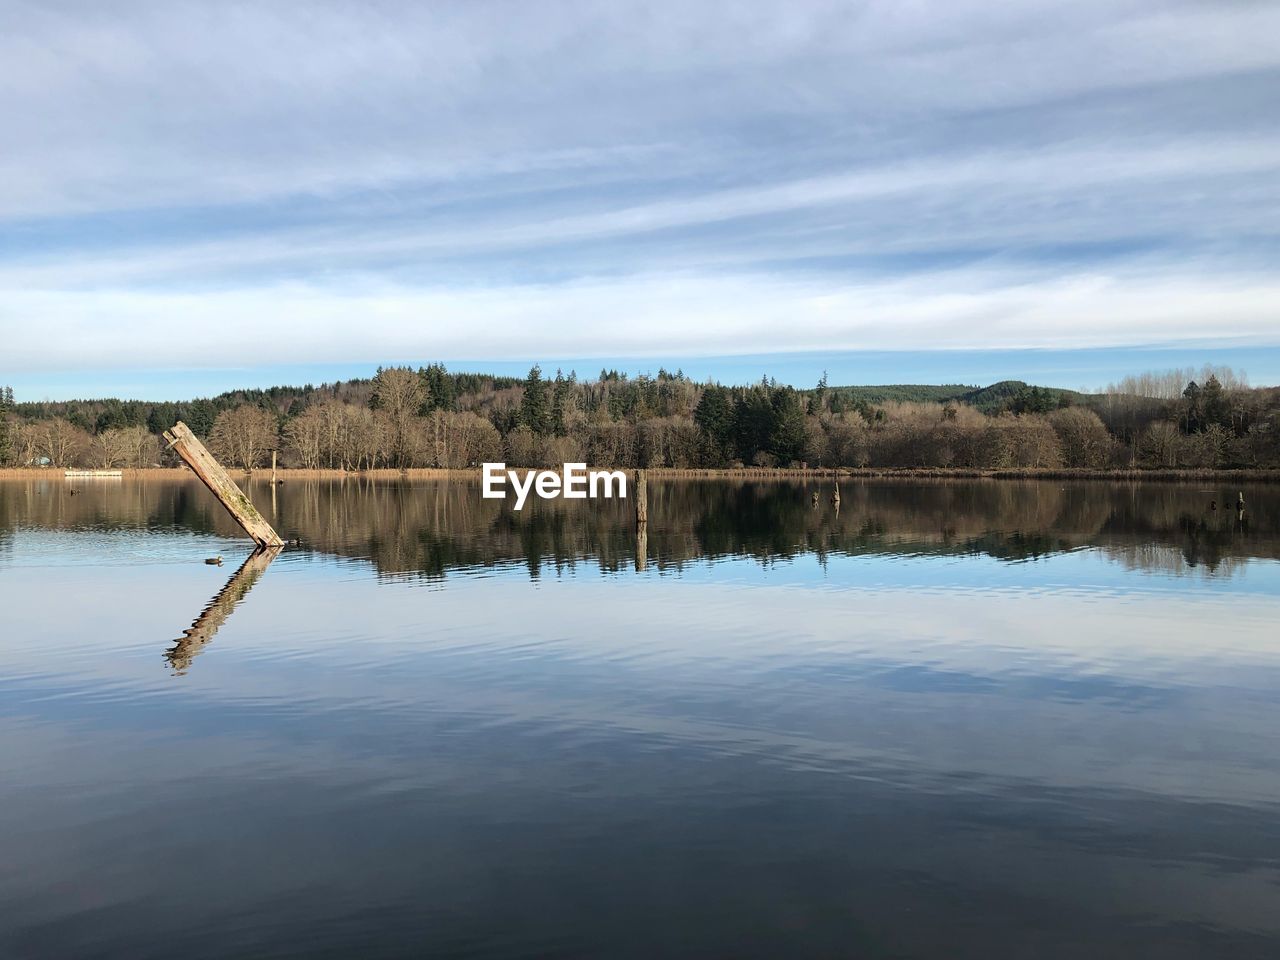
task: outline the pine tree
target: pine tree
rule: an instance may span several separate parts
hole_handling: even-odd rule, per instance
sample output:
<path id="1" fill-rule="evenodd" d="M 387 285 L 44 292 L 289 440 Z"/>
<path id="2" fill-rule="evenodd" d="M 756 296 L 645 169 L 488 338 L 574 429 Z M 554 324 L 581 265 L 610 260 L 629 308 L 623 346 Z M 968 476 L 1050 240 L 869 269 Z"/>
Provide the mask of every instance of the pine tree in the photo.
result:
<path id="1" fill-rule="evenodd" d="M 730 391 L 726 388 L 717 384 L 711 384 L 704 388 L 699 402 L 694 411 L 694 420 L 697 426 L 708 439 L 711 447 L 711 458 L 718 463 L 728 458 L 735 430 Z"/>
<path id="2" fill-rule="evenodd" d="M 825 400 L 828 386 L 827 373 L 824 369 L 823 374 L 811 395 L 808 405 L 808 413 L 811 415 L 817 415 L 823 412 L 825 405 Z"/>
<path id="3" fill-rule="evenodd" d="M 784 466 L 803 459 L 805 440 L 805 414 L 798 395 L 794 389 L 789 387 L 777 387 L 772 390 L 770 400 L 773 412 L 769 442 L 769 449 L 777 465 Z"/>
<path id="4" fill-rule="evenodd" d="M 9 462 L 11 454 L 11 448 L 10 425 L 9 416 L 14 406 L 13 393 L 12 388 L 8 386 L 0 387 L 0 464 L 5 464 Z"/>
<path id="5" fill-rule="evenodd" d="M 425 415 L 436 409 L 451 411 L 456 407 L 457 386 L 454 377 L 449 375 L 444 365 L 439 363 L 434 363 L 420 370 L 419 374 L 423 383 L 425 397 L 420 414 Z"/>
<path id="6" fill-rule="evenodd" d="M 524 392 L 520 409 L 520 422 L 528 426 L 536 435 L 545 435 L 548 431 L 550 416 L 550 404 L 548 399 L 546 382 L 542 379 L 540 366 L 536 365 L 530 371 L 524 385 Z"/>
<path id="7" fill-rule="evenodd" d="M 564 377 L 561 370 L 557 369 L 551 403 L 551 418 L 550 431 L 559 436 L 564 436 L 567 432 L 566 418 L 568 413 L 572 386 L 571 382 Z"/>
<path id="8" fill-rule="evenodd" d="M 1230 415 L 1229 406 L 1224 395 L 1224 391 L 1221 383 L 1215 375 L 1210 374 L 1202 387 L 1201 396 L 1201 402 L 1203 414 L 1204 430 L 1213 425 L 1224 426 L 1230 424 Z"/>

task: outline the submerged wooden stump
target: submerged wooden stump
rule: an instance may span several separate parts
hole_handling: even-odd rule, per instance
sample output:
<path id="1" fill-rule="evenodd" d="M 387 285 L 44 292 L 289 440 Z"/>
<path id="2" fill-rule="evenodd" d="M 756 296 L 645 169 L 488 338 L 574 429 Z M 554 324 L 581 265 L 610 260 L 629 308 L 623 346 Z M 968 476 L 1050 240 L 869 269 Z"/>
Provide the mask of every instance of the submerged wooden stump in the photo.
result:
<path id="1" fill-rule="evenodd" d="M 224 469 L 183 422 L 179 421 L 171 430 L 164 433 L 165 438 L 171 446 L 259 547 L 282 547 L 283 542 L 270 525 L 261 515 L 249 499 L 231 479 Z"/>

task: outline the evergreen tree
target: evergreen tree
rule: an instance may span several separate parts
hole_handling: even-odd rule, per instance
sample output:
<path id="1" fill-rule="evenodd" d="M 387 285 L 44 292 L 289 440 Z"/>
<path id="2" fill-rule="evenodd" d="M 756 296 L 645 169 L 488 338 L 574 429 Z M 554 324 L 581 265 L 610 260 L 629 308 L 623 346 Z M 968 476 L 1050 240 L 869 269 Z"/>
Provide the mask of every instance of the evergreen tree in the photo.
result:
<path id="1" fill-rule="evenodd" d="M 547 386 L 541 375 L 541 368 L 536 364 L 531 369 L 525 381 L 524 392 L 520 409 L 520 422 L 527 426 L 537 435 L 544 435 L 548 433 L 550 422 L 550 403 L 547 393 Z"/>
<path id="2" fill-rule="evenodd" d="M 207 436 L 211 433 L 218 411 L 213 402 L 206 399 L 198 399 L 191 402 L 186 411 L 186 422 L 189 428 L 198 436 Z"/>
<path id="3" fill-rule="evenodd" d="M 12 454 L 12 441 L 10 435 L 10 423 L 9 418 L 14 406 L 13 392 L 11 386 L 0 387 L 0 464 L 8 463 Z"/>
<path id="4" fill-rule="evenodd" d="M 714 383 L 705 387 L 700 400 L 694 411 L 694 421 L 707 439 L 711 448 L 712 459 L 721 462 L 728 458 L 735 432 L 733 407 L 729 389 Z"/>
<path id="5" fill-rule="evenodd" d="M 572 382 L 564 377 L 561 370 L 557 369 L 551 403 L 551 419 L 550 430 L 558 436 L 564 436 L 567 432 L 566 418 L 569 410 L 572 387 Z"/>
<path id="6" fill-rule="evenodd" d="M 449 375 L 443 364 L 435 363 L 420 370 L 419 374 L 423 382 L 424 398 L 421 414 L 425 415 L 436 409 L 451 411 L 455 409 L 457 394 L 457 385 L 453 377 Z"/>
<path id="7" fill-rule="evenodd" d="M 1192 379 L 1183 391 L 1179 414 L 1179 422 L 1184 433 L 1197 433 L 1203 428 L 1203 419 L 1201 390 L 1198 384 Z"/>
<path id="8" fill-rule="evenodd" d="M 766 377 L 758 386 L 745 391 L 736 398 L 733 408 L 734 437 L 737 455 L 744 463 L 751 464 L 759 462 L 761 453 L 770 455 L 771 438 L 774 430 L 775 413 Z"/>
<path id="9" fill-rule="evenodd" d="M 1225 397 L 1222 385 L 1215 375 L 1210 374 L 1201 390 L 1201 401 L 1203 424 L 1203 430 L 1213 425 L 1226 426 L 1230 424 L 1230 414 L 1229 405 Z"/>
<path id="10" fill-rule="evenodd" d="M 803 459 L 805 440 L 805 412 L 797 392 L 791 387 L 775 388 L 771 390 L 770 402 L 773 412 L 769 441 L 769 450 L 777 465 L 784 466 Z"/>
<path id="11" fill-rule="evenodd" d="M 1024 384 L 1013 394 L 1008 403 L 1008 407 L 1010 411 L 1017 414 L 1036 413 L 1046 413 L 1058 407 L 1057 398 L 1053 391 L 1038 387 L 1031 387 Z"/>
<path id="12" fill-rule="evenodd" d="M 828 385 L 827 374 L 825 369 L 810 397 L 808 405 L 808 413 L 812 415 L 820 415 L 824 410 Z"/>

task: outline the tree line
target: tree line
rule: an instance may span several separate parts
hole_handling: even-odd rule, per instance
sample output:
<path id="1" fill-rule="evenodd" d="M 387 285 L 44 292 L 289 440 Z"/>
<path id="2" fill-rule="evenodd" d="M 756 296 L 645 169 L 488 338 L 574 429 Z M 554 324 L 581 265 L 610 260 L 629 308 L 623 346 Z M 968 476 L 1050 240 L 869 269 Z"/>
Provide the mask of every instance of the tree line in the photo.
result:
<path id="1" fill-rule="evenodd" d="M 451 372 L 440 365 L 380 368 L 372 378 L 327 384 L 240 391 L 175 404 L 112 399 L 47 403 L 16 403 L 11 390 L 0 388 L 0 462 L 10 465 L 131 467 L 173 463 L 157 435 L 181 418 L 226 462 L 246 470 L 263 465 L 276 450 L 285 466 L 348 470 L 424 467 L 463 468 L 494 460 L 532 467 L 582 461 L 596 466 L 706 468 L 737 466 L 1038 468 L 1181 467 L 1280 467 L 1280 388 L 1251 388 L 1227 367 L 1135 377 L 1092 395 L 1007 381 L 984 388 L 964 386 L 829 387 L 824 376 L 814 388 L 798 389 L 767 378 L 746 386 L 695 382 L 679 371 L 631 377 L 610 369 L 587 381 L 560 371 L 548 377 L 535 365 L 524 379 Z"/>

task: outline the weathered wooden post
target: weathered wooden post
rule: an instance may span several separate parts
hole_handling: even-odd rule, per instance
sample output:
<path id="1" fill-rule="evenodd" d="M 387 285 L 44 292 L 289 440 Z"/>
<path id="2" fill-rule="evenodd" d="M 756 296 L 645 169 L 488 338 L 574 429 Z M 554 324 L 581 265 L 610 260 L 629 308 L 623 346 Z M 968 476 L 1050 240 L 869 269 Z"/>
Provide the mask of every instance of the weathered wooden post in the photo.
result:
<path id="1" fill-rule="evenodd" d="M 277 484 L 277 451 L 273 449 L 272 451 L 271 472 L 271 483 L 273 487 Z"/>
<path id="2" fill-rule="evenodd" d="M 646 470 L 637 470 L 635 474 L 636 518 L 637 525 L 647 524 L 648 514 Z"/>
<path id="3" fill-rule="evenodd" d="M 647 524 L 648 516 L 647 483 L 645 470 L 637 470 L 634 477 L 634 481 L 636 504 L 635 508 L 636 528 L 636 566 L 637 572 L 643 572 L 647 565 Z"/>
<path id="4" fill-rule="evenodd" d="M 215 496 L 233 518 L 260 547 L 283 546 L 283 541 L 257 510 L 249 499 L 231 479 L 223 468 L 185 424 L 180 421 L 169 431 L 165 431 L 164 438 Z"/>

